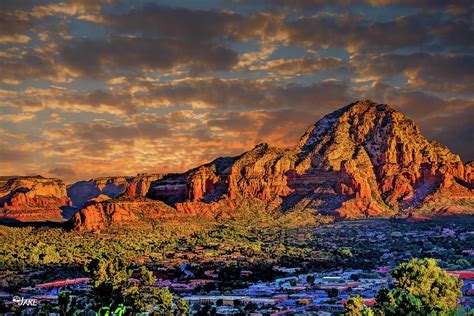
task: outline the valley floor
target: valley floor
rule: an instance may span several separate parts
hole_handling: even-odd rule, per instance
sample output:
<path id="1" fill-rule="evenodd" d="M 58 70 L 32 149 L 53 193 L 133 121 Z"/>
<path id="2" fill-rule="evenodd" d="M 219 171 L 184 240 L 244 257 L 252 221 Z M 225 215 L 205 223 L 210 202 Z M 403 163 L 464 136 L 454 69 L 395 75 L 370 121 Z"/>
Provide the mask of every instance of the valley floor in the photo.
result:
<path id="1" fill-rule="evenodd" d="M 374 219 L 333 222 L 326 218 L 304 214 L 292 214 L 292 218 L 261 213 L 249 218 L 211 221 L 197 218 L 149 224 L 149 227 L 113 227 L 101 233 L 80 234 L 57 228 L 16 228 L 0 226 L 0 260 L 1 298 L 7 309 L 19 309 L 13 302 L 12 296 L 55 302 L 59 289 L 66 288 L 79 297 L 89 296 L 87 280 L 82 267 L 90 258 L 113 255 L 119 256 L 135 267 L 145 265 L 155 274 L 157 287 L 168 287 L 174 294 L 187 300 L 194 311 L 215 307 L 220 314 L 230 314 L 253 310 L 264 313 L 286 310 L 297 314 L 302 312 L 339 313 L 347 296 L 359 293 L 370 305 L 378 288 L 391 283 L 390 271 L 397 265 L 414 257 L 431 257 L 437 259 L 440 266 L 464 280 L 462 304 L 468 309 L 473 308 L 474 264 L 474 217 L 448 217 L 429 220 L 414 218 L 407 220 Z"/>

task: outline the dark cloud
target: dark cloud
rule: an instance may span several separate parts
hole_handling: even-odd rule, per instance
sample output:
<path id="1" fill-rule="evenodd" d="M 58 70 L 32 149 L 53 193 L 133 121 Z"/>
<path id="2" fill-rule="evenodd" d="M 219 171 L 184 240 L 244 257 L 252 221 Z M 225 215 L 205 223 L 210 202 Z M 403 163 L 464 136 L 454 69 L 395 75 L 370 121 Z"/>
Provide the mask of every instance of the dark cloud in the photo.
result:
<path id="1" fill-rule="evenodd" d="M 242 40 L 265 36 L 270 36 L 277 32 L 279 22 L 281 22 L 281 17 L 270 14 L 260 13 L 247 16 L 240 15 L 229 11 L 195 10 L 184 8 L 174 8 L 161 6 L 153 4 L 149 4 L 140 8 L 131 10 L 125 14 L 115 15 L 109 15 L 104 18 L 105 23 L 127 33 L 139 32 L 141 34 L 153 34 L 151 35 L 167 38 L 178 38 L 193 42 L 197 42 L 210 41 L 221 38 L 230 38 Z"/>
<path id="2" fill-rule="evenodd" d="M 388 6 L 406 8 L 413 8 L 425 11 L 426 12 L 439 12 L 440 9 L 444 9 L 454 14 L 455 13 L 459 14 L 468 12 L 473 6 L 471 0 L 460 0 L 456 1 L 446 0 L 434 0 L 430 1 L 420 0 L 354 0 L 350 1 L 346 0 L 334 0 L 330 1 L 324 0 L 294 0 L 290 1 L 284 0 L 239 0 L 238 3 L 249 4 L 264 4 L 268 9 L 305 11 L 317 9 L 321 9 L 327 7 L 346 8 L 363 5 L 375 7 L 386 7 Z"/>
<path id="3" fill-rule="evenodd" d="M 8 53 L 6 57 L 0 57 L 0 71 L 1 75 L 0 82 L 12 83 L 19 82 L 29 79 L 50 79 L 54 80 L 58 78 L 58 73 L 56 72 L 54 64 L 49 60 L 30 50 L 22 50 L 14 49 Z"/>
<path id="4" fill-rule="evenodd" d="M 333 57 L 325 57 L 307 56 L 303 58 L 289 59 L 283 59 L 271 60 L 267 62 L 263 69 L 267 69 L 279 74 L 284 75 L 295 75 L 299 74 L 312 73 L 321 71 L 325 71 L 333 69 L 339 66 L 343 63 L 342 59 Z"/>
<path id="5" fill-rule="evenodd" d="M 247 116 L 240 113 L 232 112 L 217 116 L 219 118 L 212 119 L 207 122 L 208 127 L 217 127 L 221 129 L 226 131 L 239 132 L 250 131 L 255 130 L 256 126 L 255 125 L 255 117 Z"/>
<path id="6" fill-rule="evenodd" d="M 149 98 L 149 102 L 184 103 L 204 103 L 209 107 L 221 109 L 260 109 L 293 107 L 302 109 L 319 108 L 343 104 L 350 99 L 348 95 L 348 87 L 342 83 L 330 81 L 303 86 L 294 84 L 286 85 L 280 85 L 243 79 L 239 80 L 205 79 L 200 80 L 192 80 L 179 83 L 172 83 L 154 87 L 145 99 Z"/>
<path id="7" fill-rule="evenodd" d="M 360 98 L 377 100 L 377 102 L 390 104 L 394 106 L 397 110 L 401 111 L 411 118 L 417 120 L 425 118 L 428 115 L 438 115 L 441 113 L 445 112 L 448 106 L 448 102 L 439 97 L 420 91 L 400 88 L 396 88 L 390 85 L 383 83 L 375 83 L 368 92 Z"/>
<path id="8" fill-rule="evenodd" d="M 409 78 L 408 86 L 417 87 L 440 92 L 461 93 L 473 94 L 474 90 L 474 55 L 446 55 L 417 53 L 408 55 L 394 54 L 389 54 L 372 57 L 368 61 L 360 63 L 356 68 L 356 71 L 360 71 L 368 75 L 375 75 L 388 78 L 392 76 L 403 75 Z"/>
<path id="9" fill-rule="evenodd" d="M 187 66 L 196 71 L 225 70 L 230 68 L 238 62 L 237 53 L 226 47 L 209 43 L 193 43 L 177 39 L 162 39 L 127 37 L 115 37 L 105 40 L 78 40 L 70 41 L 60 49 L 60 61 L 67 67 L 83 76 L 100 77 L 109 72 L 116 73 L 124 72 L 128 70 L 170 70 L 177 67 Z"/>
<path id="10" fill-rule="evenodd" d="M 0 147 L 0 162 L 7 163 L 11 163 L 24 162 L 30 160 L 31 156 L 31 153 L 20 149 L 13 149 L 5 147 L 1 146 L 3 147 Z M 0 168 L 0 174 L 2 173 Z"/>
<path id="11" fill-rule="evenodd" d="M 5 10 L 0 10 L 0 35 L 8 35 L 21 34 L 29 30 L 31 26 L 31 22 L 24 16 L 19 15 L 12 12 L 9 12 Z"/>
<path id="12" fill-rule="evenodd" d="M 318 111 L 325 111 L 332 108 L 341 106 L 339 104 L 346 104 L 351 98 L 347 85 L 343 83 L 334 81 L 327 81 L 325 82 L 312 84 L 307 86 L 291 84 L 277 91 L 275 99 L 275 104 L 285 104 L 287 107 L 295 109 Z"/>
<path id="13" fill-rule="evenodd" d="M 204 128 L 198 128 L 191 133 L 191 138 L 196 139 L 199 141 L 204 142 L 209 142 L 214 140 L 214 138 L 210 131 Z"/>
<path id="14" fill-rule="evenodd" d="M 111 151 L 111 147 L 107 140 L 98 140 L 93 142 L 89 142 L 85 144 L 81 147 L 81 151 L 84 155 L 89 156 L 93 156 L 98 154 L 96 153 L 102 153 Z"/>
<path id="15" fill-rule="evenodd" d="M 182 171 L 222 155 L 237 155 L 262 141 L 279 146 L 292 146 L 308 126 L 322 116 L 355 100 L 369 98 L 390 104 L 415 120 L 427 137 L 442 142 L 466 159 L 472 159 L 472 98 L 474 77 L 472 1 L 425 0 L 293 0 L 242 0 L 231 5 L 235 11 L 195 5 L 175 4 L 171 7 L 127 1 L 63 0 L 20 0 L 3 2 L 0 12 L 0 81 L 9 85 L 0 92 L 0 107 L 6 109 L 3 122 L 10 122 L 0 131 L 4 137 L 0 151 L 0 165 L 8 174 L 47 170 L 52 174 L 70 178 L 156 169 L 155 171 Z M 9 127 L 15 119 L 21 127 L 21 134 Z"/>
<path id="16" fill-rule="evenodd" d="M 473 122 L 474 114 L 474 103 L 471 102 L 470 106 L 460 111 L 455 112 L 450 115 L 445 115 L 433 117 L 420 122 L 420 126 L 422 131 L 428 139 L 432 139 L 437 141 L 446 146 L 455 153 L 460 155 L 464 162 L 466 162 L 474 159 L 474 146 L 472 146 L 472 141 L 474 138 L 474 126 Z"/>
<path id="17" fill-rule="evenodd" d="M 171 137 L 172 133 L 170 127 L 152 122 L 144 122 L 128 126 L 111 124 L 102 122 L 95 122 L 91 123 L 78 124 L 74 126 L 75 134 L 79 139 L 87 141 L 114 140 L 120 141 L 125 140 L 146 139 L 151 140 L 159 138 Z"/>
<path id="18" fill-rule="evenodd" d="M 468 49 L 474 49 L 474 41 L 472 40 L 474 37 L 474 24 L 471 16 L 470 18 L 466 19 L 456 19 L 450 20 L 432 29 L 431 33 L 434 38 L 438 38 L 441 44 L 445 49 L 452 50 L 458 50 L 462 51 Z"/>
<path id="19" fill-rule="evenodd" d="M 428 31 L 430 26 L 428 20 L 419 15 L 413 16 L 400 17 L 392 21 L 386 22 L 375 22 L 367 19 L 359 15 L 343 14 L 333 14 L 321 13 L 310 17 L 300 17 L 296 21 L 290 22 L 285 26 L 288 33 L 288 39 L 291 44 L 297 45 L 323 47 L 341 47 L 352 51 L 376 49 L 389 49 L 418 46 L 431 40 Z"/>
<path id="20" fill-rule="evenodd" d="M 76 171 L 70 167 L 64 166 L 58 166 L 48 170 L 48 173 L 52 174 L 53 176 L 57 176 L 67 178 L 69 179 L 74 177 L 77 176 Z"/>

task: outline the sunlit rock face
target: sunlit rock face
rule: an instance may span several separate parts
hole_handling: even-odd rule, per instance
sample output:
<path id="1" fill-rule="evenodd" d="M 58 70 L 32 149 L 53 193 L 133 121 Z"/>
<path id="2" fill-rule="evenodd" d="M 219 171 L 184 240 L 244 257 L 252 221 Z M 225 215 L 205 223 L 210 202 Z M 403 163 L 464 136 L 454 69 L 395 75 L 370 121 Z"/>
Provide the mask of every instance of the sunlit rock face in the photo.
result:
<path id="1" fill-rule="evenodd" d="M 465 168 L 458 156 L 453 154 L 445 147 L 438 143 L 429 141 L 424 138 L 415 124 L 403 114 L 394 110 L 387 105 L 374 103 L 370 100 L 351 104 L 325 117 L 308 130 L 302 138 L 296 150 L 301 160 L 297 167 L 299 173 L 319 167 L 324 170 L 340 172 L 340 181 L 336 181 L 335 191 L 339 190 L 339 194 L 349 194 L 348 199 L 336 210 L 336 214 L 345 217 L 355 217 L 394 213 L 410 207 L 419 207 L 428 196 L 434 194 L 443 186 L 448 188 L 455 185 L 456 181 L 449 181 L 449 179 L 465 180 Z M 472 195 L 467 185 L 464 191 Z"/>
<path id="2" fill-rule="evenodd" d="M 125 195 L 116 200 L 102 200 L 94 201 L 75 214 L 70 221 L 76 230 L 82 231 L 101 230 L 109 226 L 113 223 L 132 223 L 141 222 L 149 224 L 151 222 L 158 219 L 181 216 L 176 210 L 163 202 L 159 201 L 152 201 L 142 197 L 131 198 Z"/>
<path id="3" fill-rule="evenodd" d="M 422 211 L 431 213 L 474 212 L 473 163 L 463 164 L 459 157 L 440 144 L 426 140 L 416 125 L 403 114 L 384 104 L 377 104 L 371 101 L 358 101 L 324 117 L 306 131 L 294 148 L 288 149 L 275 148 L 267 144 L 261 144 L 237 157 L 220 158 L 184 173 L 108 180 L 100 184 L 95 183 L 90 191 L 84 190 L 84 196 L 91 196 L 87 192 L 93 191 L 96 196 L 127 197 L 125 204 L 114 201 L 90 201 L 85 203 L 85 208 L 75 216 L 73 223 L 77 229 L 102 228 L 109 222 L 137 221 L 134 199 L 140 199 L 139 207 L 145 207 L 153 217 L 168 216 L 230 216 L 243 199 L 256 198 L 266 202 L 269 207 L 289 210 L 296 207 L 345 218 L 357 218 L 375 216 L 390 216 L 402 212 Z M 110 196 L 106 188 L 119 195 Z M 156 204 L 157 200 L 165 203 Z"/>
<path id="4" fill-rule="evenodd" d="M 0 177 L 0 203 L 3 207 L 3 218 L 22 221 L 35 221 L 49 219 L 61 219 L 61 207 L 70 206 L 71 202 L 66 192 L 66 186 L 61 180 L 52 178 L 45 178 L 41 176 L 26 176 L 24 177 Z"/>
<path id="5" fill-rule="evenodd" d="M 358 101 L 324 117 L 308 129 L 293 149 L 281 149 L 262 144 L 238 157 L 217 160 L 188 172 L 181 185 L 186 184 L 186 201 L 177 203 L 178 208 L 185 208 L 189 213 L 199 213 L 203 202 L 216 209 L 215 203 L 221 200 L 228 204 L 228 200 L 235 201 L 250 196 L 264 200 L 276 207 L 287 209 L 296 206 L 304 207 L 343 217 L 388 216 L 407 209 L 419 208 L 434 195 L 442 193 L 452 197 L 448 204 L 456 205 L 456 198 L 472 199 L 472 164 L 464 166 L 459 157 L 440 144 L 426 140 L 421 134 L 419 128 L 403 114 L 394 110 L 390 106 L 369 101 Z M 197 209 L 193 212 L 193 203 Z"/>

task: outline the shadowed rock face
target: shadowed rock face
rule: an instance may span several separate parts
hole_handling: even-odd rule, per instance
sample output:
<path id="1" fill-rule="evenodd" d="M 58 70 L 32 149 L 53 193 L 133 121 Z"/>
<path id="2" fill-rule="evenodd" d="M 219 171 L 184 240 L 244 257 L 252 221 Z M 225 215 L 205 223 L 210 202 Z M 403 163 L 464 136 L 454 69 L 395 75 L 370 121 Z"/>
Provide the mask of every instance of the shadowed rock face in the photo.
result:
<path id="1" fill-rule="evenodd" d="M 150 186 L 153 181 L 159 179 L 164 175 L 158 174 L 139 174 L 134 177 L 105 177 L 97 178 L 86 181 L 79 181 L 67 187 L 67 194 L 71 199 L 74 206 L 78 207 L 82 207 L 89 203 L 87 201 L 95 199 L 100 196 L 106 196 L 110 198 L 115 198 L 125 194 L 130 197 L 141 196 L 145 196 L 148 192 Z"/>

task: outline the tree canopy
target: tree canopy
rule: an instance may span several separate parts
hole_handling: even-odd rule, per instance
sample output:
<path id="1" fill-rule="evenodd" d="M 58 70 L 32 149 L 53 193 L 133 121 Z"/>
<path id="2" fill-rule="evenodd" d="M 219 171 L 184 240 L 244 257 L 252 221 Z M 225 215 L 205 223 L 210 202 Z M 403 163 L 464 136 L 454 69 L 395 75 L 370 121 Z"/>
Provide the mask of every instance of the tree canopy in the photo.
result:
<path id="1" fill-rule="evenodd" d="M 450 275 L 438 266 L 436 260 L 429 258 L 420 259 L 414 258 L 409 262 L 401 264 L 391 273 L 395 280 L 392 291 L 383 287 L 376 295 L 376 303 L 372 309 L 364 306 L 362 298 L 359 296 L 349 298 L 345 306 L 345 315 L 368 315 L 373 312 L 378 315 L 385 315 L 389 316 L 402 315 L 445 315 L 451 313 L 457 308 L 459 300 L 462 295 L 461 288 L 463 283 L 456 276 Z"/>

